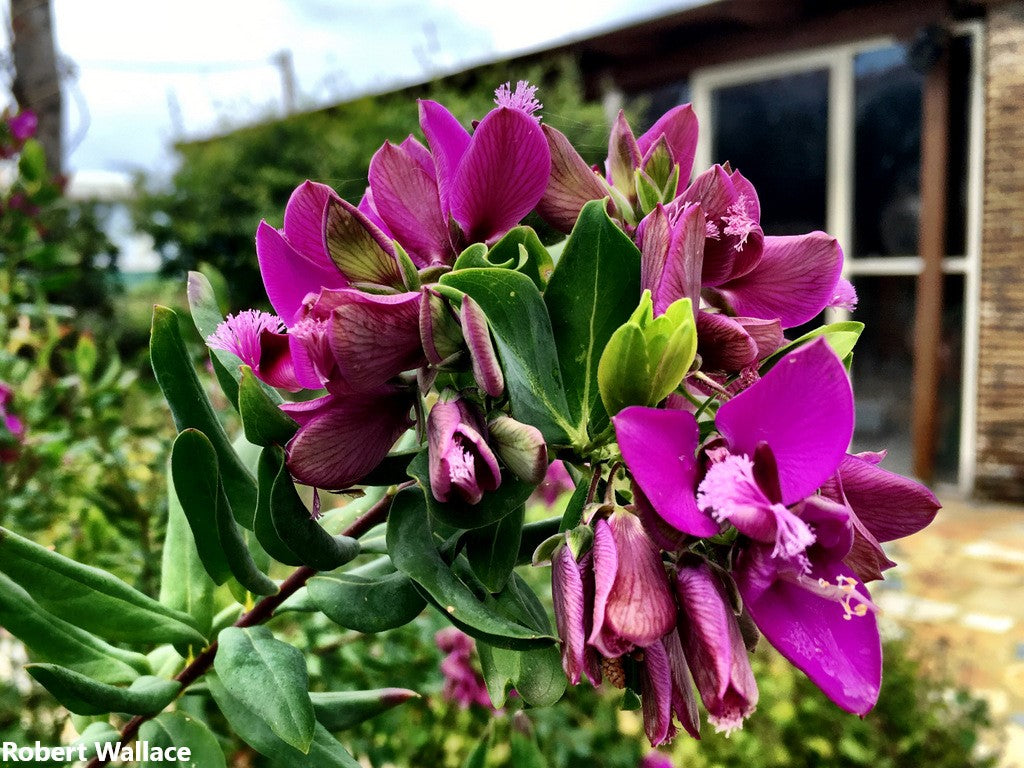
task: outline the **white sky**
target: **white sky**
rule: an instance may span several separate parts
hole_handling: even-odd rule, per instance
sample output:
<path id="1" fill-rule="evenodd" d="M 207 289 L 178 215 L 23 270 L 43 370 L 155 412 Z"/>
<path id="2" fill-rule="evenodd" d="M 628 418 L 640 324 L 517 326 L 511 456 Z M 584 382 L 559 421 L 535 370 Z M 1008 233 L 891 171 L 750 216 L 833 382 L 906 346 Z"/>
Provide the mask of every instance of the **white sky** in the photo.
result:
<path id="1" fill-rule="evenodd" d="M 66 134 L 71 171 L 131 171 L 140 168 L 165 174 L 172 166 L 168 145 L 177 138 L 203 136 L 281 111 L 281 78 L 269 59 L 279 50 L 292 50 L 301 105 L 309 107 L 336 102 L 352 95 L 425 79 L 429 74 L 453 71 L 478 62 L 580 36 L 591 31 L 697 4 L 696 0 L 647 0 L 639 10 L 635 0 L 506 0 L 494 3 L 477 0 L 222 0 L 53 0 L 58 49 L 78 71 L 65 87 Z M 7 29 L 1 29 L 0 40 L 6 47 Z"/>

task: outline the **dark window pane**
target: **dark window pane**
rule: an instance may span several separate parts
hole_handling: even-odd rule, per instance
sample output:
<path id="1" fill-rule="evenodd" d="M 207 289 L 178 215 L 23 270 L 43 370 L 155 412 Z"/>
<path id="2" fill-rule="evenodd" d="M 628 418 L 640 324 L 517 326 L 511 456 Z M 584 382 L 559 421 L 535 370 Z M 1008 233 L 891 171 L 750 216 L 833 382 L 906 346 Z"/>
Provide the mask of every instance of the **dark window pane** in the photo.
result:
<path id="1" fill-rule="evenodd" d="M 905 47 L 889 46 L 859 54 L 854 61 L 856 122 L 855 151 L 855 255 L 864 257 L 917 255 L 918 235 L 921 114 L 921 95 L 924 76 L 909 67 Z M 965 237 L 971 40 L 967 37 L 953 38 L 950 49 L 950 107 L 946 253 L 950 255 L 964 255 Z"/>
<path id="2" fill-rule="evenodd" d="M 767 234 L 796 234 L 825 228 L 826 212 L 826 184 L 828 72 L 824 69 L 714 90 L 712 104 L 716 133 L 713 144 L 713 159 L 717 162 L 728 162 L 751 180 L 758 192 L 762 211 L 762 225 Z"/>
<path id="3" fill-rule="evenodd" d="M 860 302 L 853 318 L 865 322 L 866 327 L 855 349 L 852 375 L 856 404 L 856 424 L 853 442 L 853 451 L 887 449 L 888 457 L 884 466 L 893 471 L 910 475 L 912 460 L 911 423 L 914 303 L 917 277 L 864 276 L 854 279 Z M 938 480 L 956 481 L 959 455 L 962 362 L 964 278 L 958 274 L 945 277 L 942 345 L 940 349 L 940 373 L 936 473 Z"/>

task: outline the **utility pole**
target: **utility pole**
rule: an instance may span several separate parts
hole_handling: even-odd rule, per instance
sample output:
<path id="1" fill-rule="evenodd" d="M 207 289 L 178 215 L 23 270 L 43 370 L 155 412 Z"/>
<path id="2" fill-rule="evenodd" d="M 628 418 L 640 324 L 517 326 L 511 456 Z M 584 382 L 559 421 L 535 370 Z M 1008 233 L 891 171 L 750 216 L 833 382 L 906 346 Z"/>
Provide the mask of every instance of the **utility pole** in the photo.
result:
<path id="1" fill-rule="evenodd" d="M 45 149 L 48 171 L 54 175 L 60 175 L 63 169 L 62 116 L 62 100 L 54 40 L 52 14 L 50 0 L 11 0 L 12 48 L 15 73 L 13 85 L 14 96 L 21 108 L 32 110 L 38 118 L 37 138 Z"/>
<path id="2" fill-rule="evenodd" d="M 296 109 L 296 98 L 297 90 L 293 56 L 291 50 L 283 49 L 271 57 L 271 62 L 279 69 L 282 87 L 282 103 L 285 116 L 293 113 Z"/>

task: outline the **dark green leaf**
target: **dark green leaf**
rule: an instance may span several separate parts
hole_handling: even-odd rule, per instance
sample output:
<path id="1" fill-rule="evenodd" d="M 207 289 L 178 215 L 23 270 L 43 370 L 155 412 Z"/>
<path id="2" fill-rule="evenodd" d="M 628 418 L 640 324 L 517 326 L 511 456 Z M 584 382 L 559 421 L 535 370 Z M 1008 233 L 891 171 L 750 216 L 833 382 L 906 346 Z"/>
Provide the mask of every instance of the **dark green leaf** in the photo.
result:
<path id="1" fill-rule="evenodd" d="M 487 757 L 491 747 L 493 739 L 493 730 L 489 729 L 476 744 L 464 763 L 462 768 L 487 768 Z"/>
<path id="2" fill-rule="evenodd" d="M 33 678 L 45 688 L 68 710 L 80 715 L 98 715 L 117 712 L 141 715 L 153 715 L 161 711 L 174 699 L 182 685 L 176 681 L 150 676 L 137 677 L 127 688 L 99 682 L 82 674 L 61 666 L 50 664 L 29 664 L 26 668 Z"/>
<path id="3" fill-rule="evenodd" d="M 257 711 L 235 695 L 235 689 L 230 694 L 218 675 L 213 674 L 206 677 L 211 694 L 234 732 L 258 752 L 288 768 L 361 768 L 359 763 L 334 739 L 324 726 L 314 721 L 313 739 L 306 754 L 296 749 L 280 738 L 260 716 Z"/>
<path id="4" fill-rule="evenodd" d="M 579 525 L 583 516 L 583 512 L 589 492 L 589 488 L 593 475 L 593 469 L 582 476 L 576 486 L 563 514 L 559 528 L 559 532 L 567 531 Z"/>
<path id="5" fill-rule="evenodd" d="M 353 538 L 341 536 L 332 536 L 313 518 L 298 494 L 285 465 L 285 457 L 282 448 L 274 446 L 264 450 L 270 451 L 278 468 L 270 499 L 271 518 L 275 530 L 281 541 L 307 565 L 317 570 L 332 570 L 350 561 L 359 554 L 359 543 Z"/>
<path id="6" fill-rule="evenodd" d="M 343 731 L 419 696 L 415 691 L 397 688 L 387 688 L 375 690 L 311 693 L 311 697 L 317 720 L 328 730 L 332 732 Z"/>
<path id="7" fill-rule="evenodd" d="M 143 723 L 139 732 L 139 741 L 146 742 L 151 749 L 166 750 L 170 748 L 179 749 L 186 746 L 190 751 L 190 759 L 176 763 L 181 768 L 225 768 L 227 762 L 216 737 L 202 722 L 182 711 L 160 713 L 156 718 Z M 167 768 L 167 761 L 146 761 L 139 768 Z"/>
<path id="8" fill-rule="evenodd" d="M 181 336 L 176 313 L 158 305 L 154 310 L 150 349 L 151 362 L 158 383 L 169 405 L 178 431 L 194 428 L 205 434 L 216 450 L 220 472 L 236 521 L 251 530 L 257 496 L 255 479 L 232 449 L 230 441 L 203 390 Z"/>
<path id="9" fill-rule="evenodd" d="M 511 751 L 510 764 L 518 768 L 548 768 L 548 763 L 539 747 L 534 733 L 525 734 L 519 731 L 514 723 L 510 738 Z"/>
<path id="10" fill-rule="evenodd" d="M 117 743 L 120 739 L 120 732 L 108 722 L 98 721 L 89 724 L 85 729 L 80 731 L 81 735 L 70 746 L 77 752 L 80 745 L 85 747 L 84 756 L 86 760 L 91 760 L 96 754 L 96 744 Z"/>
<path id="11" fill-rule="evenodd" d="M 293 437 L 298 428 L 298 424 L 279 408 L 277 403 L 268 395 L 248 366 L 242 366 L 238 395 L 238 404 L 246 439 L 252 444 L 261 446 L 284 445 Z"/>
<path id="12" fill-rule="evenodd" d="M 167 480 L 168 490 L 168 518 L 163 548 L 159 598 L 161 603 L 171 609 L 188 614 L 202 633 L 209 633 L 212 623 L 214 607 L 213 598 L 215 585 L 202 564 L 190 526 L 174 489 L 173 479 L 168 462 Z"/>
<path id="13" fill-rule="evenodd" d="M 214 664 L 218 676 L 234 697 L 264 722 L 276 736 L 302 753 L 309 753 L 316 725 L 312 703 L 308 693 L 308 674 L 302 653 L 297 649 L 275 638 L 267 627 L 258 626 L 249 628 L 228 627 L 219 634 L 219 648 Z"/>
<path id="14" fill-rule="evenodd" d="M 340 626 L 367 634 L 379 632 L 406 625 L 424 609 L 425 601 L 406 574 L 396 571 L 389 558 L 383 557 L 347 572 L 322 573 L 309 580 L 307 587 L 309 598 L 325 615 Z"/>
<path id="15" fill-rule="evenodd" d="M 640 299 L 640 253 L 627 235 L 612 222 L 605 209 L 606 201 L 591 201 L 584 206 L 544 294 L 544 299 L 549 313 L 569 409 L 577 435 L 596 434 L 607 424 L 607 416 L 599 396 L 597 370 L 601 354 L 614 331 L 629 319 Z"/>
<path id="16" fill-rule="evenodd" d="M 474 636 L 496 645 L 524 648 L 548 645 L 554 638 L 549 634 L 524 625 L 502 615 L 496 607 L 497 601 L 477 582 L 475 591 L 446 564 L 437 551 L 431 531 L 423 492 L 418 489 L 406 489 L 396 496 L 389 515 L 387 537 L 389 551 L 395 567 L 418 583 L 435 604 L 456 624 Z M 472 573 L 467 563 L 464 567 L 465 575 L 472 579 Z"/>
<path id="17" fill-rule="evenodd" d="M 190 643 L 201 645 L 206 642 L 189 616 L 170 609 L 126 584 L 106 571 L 79 563 L 47 549 L 0 527 L 0 570 L 22 585 L 41 608 L 107 640 L 114 642 L 153 643 Z"/>
<path id="18" fill-rule="evenodd" d="M 262 449 L 257 466 L 258 494 L 256 514 L 254 521 L 254 532 L 257 539 L 266 552 L 274 559 L 286 565 L 295 566 L 303 565 L 303 561 L 282 541 L 274 526 L 271 510 L 271 497 L 275 481 L 281 468 L 278 456 L 270 449 Z"/>
<path id="19" fill-rule="evenodd" d="M 561 517 L 552 517 L 547 519 L 526 524 L 523 529 L 523 533 L 516 560 L 516 565 L 524 565 L 532 562 L 533 554 L 543 542 L 559 533 Z"/>
<path id="20" fill-rule="evenodd" d="M 535 284 L 523 274 L 506 270 L 492 269 L 469 269 L 444 275 L 440 282 L 471 296 L 480 306 L 486 316 L 495 338 L 514 417 L 539 428 L 549 443 L 565 444 L 571 439 L 575 442 L 584 439 L 571 424 L 551 323 L 544 301 Z"/>
<path id="21" fill-rule="evenodd" d="M 205 435 L 197 430 L 189 429 L 180 433 L 172 448 L 171 471 L 176 493 L 191 528 L 199 556 L 207 572 L 216 584 L 222 584 L 232 575 L 246 589 L 257 594 L 273 594 L 277 588 L 256 566 L 233 516 L 220 477 L 216 451 Z"/>
<path id="22" fill-rule="evenodd" d="M 492 592 L 499 592 L 505 585 L 513 569 L 518 552 L 522 535 L 525 512 L 525 505 L 520 505 L 517 509 L 491 525 L 469 531 L 464 538 L 466 556 L 474 572 L 483 584 Z"/>
<path id="23" fill-rule="evenodd" d="M 357 485 L 374 486 L 387 486 L 399 484 L 407 480 L 409 476 L 408 471 L 409 464 L 419 452 L 418 450 L 396 452 L 385 457 L 382 462 L 367 475 L 360 479 Z"/>
<path id="24" fill-rule="evenodd" d="M 23 588 L 0 572 L 0 626 L 19 639 L 31 651 L 33 658 L 67 667 L 87 676 L 111 684 L 129 683 L 141 674 L 148 674 L 150 670 L 146 657 L 140 654 L 120 649 L 42 609 Z"/>
<path id="25" fill-rule="evenodd" d="M 425 495 L 430 514 L 432 518 L 454 528 L 471 529 L 492 525 L 506 516 L 520 509 L 535 487 L 520 480 L 507 471 L 502 472 L 501 485 L 494 491 L 485 494 L 481 502 L 473 506 L 460 501 L 440 502 L 434 498 L 430 489 L 428 449 L 423 449 L 408 467 L 409 476 L 417 480 Z"/>
<path id="26" fill-rule="evenodd" d="M 557 646 L 523 651 L 492 647 L 485 643 L 479 643 L 477 647 L 489 694 L 495 707 L 504 706 L 507 689 L 511 684 L 527 704 L 536 707 L 551 706 L 560 700 L 565 691 L 567 680 L 562 667 L 560 651 Z"/>

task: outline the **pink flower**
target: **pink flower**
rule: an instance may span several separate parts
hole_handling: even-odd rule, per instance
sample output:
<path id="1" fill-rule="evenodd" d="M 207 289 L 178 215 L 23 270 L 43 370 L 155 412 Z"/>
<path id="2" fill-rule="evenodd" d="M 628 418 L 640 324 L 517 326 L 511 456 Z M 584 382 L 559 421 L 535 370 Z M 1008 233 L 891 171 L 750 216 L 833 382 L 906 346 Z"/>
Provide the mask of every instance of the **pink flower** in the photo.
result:
<path id="1" fill-rule="evenodd" d="M 446 655 L 441 664 L 441 670 L 444 677 L 442 692 L 443 697 L 464 709 L 474 704 L 489 709 L 493 709 L 482 675 L 472 666 L 471 657 L 474 647 L 474 641 L 455 627 L 447 627 L 435 633 L 435 641 L 438 648 Z"/>

